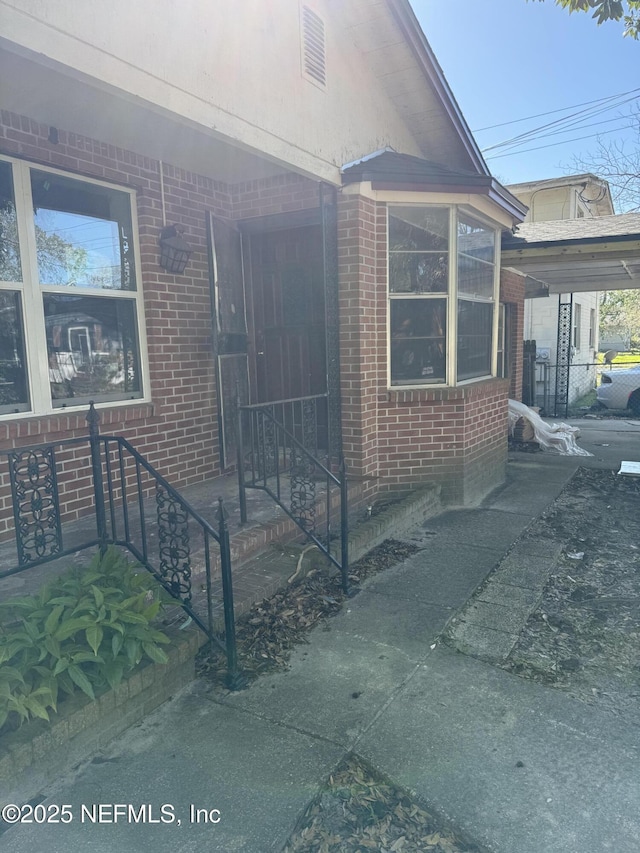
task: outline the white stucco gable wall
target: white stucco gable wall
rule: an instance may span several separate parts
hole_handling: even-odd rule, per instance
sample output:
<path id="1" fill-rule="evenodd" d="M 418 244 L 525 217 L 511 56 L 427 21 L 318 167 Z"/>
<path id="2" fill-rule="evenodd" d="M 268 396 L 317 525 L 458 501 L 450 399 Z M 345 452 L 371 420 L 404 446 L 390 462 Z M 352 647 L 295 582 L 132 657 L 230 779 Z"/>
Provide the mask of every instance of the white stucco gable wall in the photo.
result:
<path id="1" fill-rule="evenodd" d="M 170 9 L 154 0 L 122 0 L 78 2 L 70 0 L 0 0 L 3 44 L 43 64 L 177 116 L 206 129 L 210 133 L 329 180 L 337 180 L 339 165 L 386 146 L 405 153 L 421 155 L 420 147 L 389 97 L 385 96 L 364 55 L 356 47 L 340 13 L 341 5 L 329 0 L 311 0 L 307 3 L 324 22 L 326 38 L 326 86 L 305 79 L 301 70 L 300 7 L 296 0 L 234 0 L 226 3 L 203 0 L 186 0 Z M 389 30 L 390 47 L 399 36 Z"/>

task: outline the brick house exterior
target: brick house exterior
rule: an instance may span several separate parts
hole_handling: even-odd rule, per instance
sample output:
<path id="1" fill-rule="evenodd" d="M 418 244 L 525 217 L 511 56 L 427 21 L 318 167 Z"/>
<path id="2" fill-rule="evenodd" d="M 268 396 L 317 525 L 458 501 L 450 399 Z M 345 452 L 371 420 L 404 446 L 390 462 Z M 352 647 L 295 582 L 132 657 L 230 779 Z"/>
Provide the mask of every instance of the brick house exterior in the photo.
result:
<path id="1" fill-rule="evenodd" d="M 424 482 L 439 482 L 448 502 L 475 504 L 505 477 L 507 396 L 520 396 L 524 279 L 514 271 L 499 272 L 499 249 L 495 250 L 501 301 L 510 307 L 506 379 L 496 374 L 496 327 L 489 325 L 491 345 L 485 374 L 463 382 L 390 381 L 389 212 L 393 205 L 434 206 L 439 211 L 448 210 L 495 234 L 521 220 L 525 210 L 490 177 L 416 23 L 405 0 L 389 0 L 386 16 L 376 23 L 354 20 L 355 2 L 342 23 L 325 3 L 313 5 L 331 24 L 353 28 L 355 46 L 372 25 L 382 34 L 389 23 L 421 40 L 415 74 L 444 115 L 438 138 L 424 137 L 400 115 L 392 132 L 372 121 L 371 139 L 383 136 L 386 156 L 394 143 L 409 149 L 408 172 L 398 184 L 376 185 L 364 172 L 342 178 L 339 139 L 322 172 L 310 166 L 329 143 L 320 138 L 299 163 L 258 147 L 255 139 L 223 139 L 224 149 L 237 167 L 202 169 L 208 158 L 194 155 L 189 169 L 188 145 L 169 146 L 162 160 L 144 128 L 145 115 L 140 107 L 137 148 L 116 128 L 108 141 L 81 132 L 86 116 L 74 126 L 68 107 L 40 106 L 16 85 L 8 108 L 0 112 L 0 159 L 13 168 L 14 184 L 24 170 L 51 172 L 52 179 L 94 182 L 132 194 L 139 303 L 139 396 L 99 403 L 103 431 L 125 436 L 177 489 L 209 479 L 230 468 L 222 461 L 219 426 L 219 399 L 213 343 L 212 269 L 207 216 L 231 223 L 283 233 L 282 216 L 293 230 L 316 226 L 320 181 L 337 189 L 337 267 L 339 286 L 339 336 L 343 450 L 351 477 L 361 483 L 366 494 Z M 0 451 L 86 435 L 86 404 L 75 406 L 72 400 L 60 405 L 50 402 L 39 412 L 33 402 L 0 416 Z M 158 234 L 167 222 L 181 226 L 192 252 L 185 274 L 173 275 L 159 267 Z M 91 497 L 91 483 L 71 468 L 72 449 L 62 459 L 62 478 L 75 482 L 67 492 L 66 519 L 81 515 Z M 3 67 L 26 68 L 45 83 L 46 66 L 27 47 L 28 36 L 15 24 L 15 49 L 3 50 Z M 248 272 L 246 290 L 250 361 L 262 355 L 256 331 L 259 322 Z M 0 474 L 0 535 L 12 530 L 13 522 L 7 472 Z M 350 154 L 365 159 L 372 149 L 370 139 L 350 128 Z M 168 118 L 188 141 L 193 124 L 185 106 Z M 67 74 L 100 97 L 97 80 L 82 80 L 52 56 L 56 74 Z M 417 178 L 410 170 L 440 159 L 443 168 L 434 176 Z M 447 342 L 455 328 L 457 290 L 449 292 Z M 35 372 L 34 352 L 45 343 L 37 344 L 25 318 L 30 374 Z M 27 285 L 4 283 L 6 294 L 20 293 L 23 302 L 34 298 Z M 252 392 L 259 400 L 259 366 L 250 368 Z M 366 53 L 354 48 L 348 62 L 366 64 Z M 50 376 L 55 333 L 47 326 Z M 34 268 L 37 254 L 22 241 L 23 265 L 30 250 Z M 46 369 L 44 377 L 39 399 L 46 399 Z M 455 376 L 447 354 L 447 377 Z M 23 219 L 28 219 L 29 205 L 23 201 Z"/>

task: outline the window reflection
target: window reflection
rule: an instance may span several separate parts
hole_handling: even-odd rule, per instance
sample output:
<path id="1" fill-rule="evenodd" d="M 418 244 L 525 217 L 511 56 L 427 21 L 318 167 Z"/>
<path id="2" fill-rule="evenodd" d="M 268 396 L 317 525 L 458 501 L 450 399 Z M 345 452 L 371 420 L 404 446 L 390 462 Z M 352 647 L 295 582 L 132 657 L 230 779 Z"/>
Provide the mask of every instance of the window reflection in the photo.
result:
<path id="1" fill-rule="evenodd" d="M 130 300 L 51 294 L 44 294 L 44 303 L 50 385 L 54 406 L 79 403 L 86 399 L 106 400 L 116 398 L 135 398 L 141 396 L 141 382 L 134 305 Z"/>
<path id="2" fill-rule="evenodd" d="M 393 384 L 444 383 L 446 376 L 446 299 L 412 300 L 394 299 L 391 303 L 391 376 Z"/>
<path id="3" fill-rule="evenodd" d="M 12 168 L 9 163 L 0 161 L 0 281 L 13 282 L 20 282 L 22 279 L 16 215 Z"/>
<path id="4" fill-rule="evenodd" d="M 132 230 L 128 194 L 97 185 L 86 184 L 72 179 L 34 170 L 31 174 L 39 279 L 41 284 L 117 290 L 135 290 L 134 269 L 131 252 Z"/>
<path id="5" fill-rule="evenodd" d="M 29 395 L 25 355 L 21 299 L 19 292 L 0 291 L 0 412 L 4 413 L 22 411 L 29 409 Z"/>
<path id="6" fill-rule="evenodd" d="M 494 265 L 481 261 L 476 260 L 460 253 L 458 259 L 458 292 L 462 294 L 490 299 L 493 295 L 494 285 Z"/>
<path id="7" fill-rule="evenodd" d="M 389 210 L 389 251 L 428 251 L 447 252 L 449 243 L 449 210 L 445 208 L 408 206 L 404 207 L 395 206 Z"/>
<path id="8" fill-rule="evenodd" d="M 408 253 L 398 252 L 389 255 L 389 271 L 390 293 L 446 293 L 448 289 L 448 255 L 436 253 Z"/>
<path id="9" fill-rule="evenodd" d="M 461 214 L 458 219 L 458 251 L 475 258 L 491 263 L 495 262 L 495 232 L 472 219 Z"/>
<path id="10" fill-rule="evenodd" d="M 460 381 L 491 375 L 493 303 L 474 302 L 460 299 L 458 303 L 458 340 L 457 363 L 457 379 Z"/>

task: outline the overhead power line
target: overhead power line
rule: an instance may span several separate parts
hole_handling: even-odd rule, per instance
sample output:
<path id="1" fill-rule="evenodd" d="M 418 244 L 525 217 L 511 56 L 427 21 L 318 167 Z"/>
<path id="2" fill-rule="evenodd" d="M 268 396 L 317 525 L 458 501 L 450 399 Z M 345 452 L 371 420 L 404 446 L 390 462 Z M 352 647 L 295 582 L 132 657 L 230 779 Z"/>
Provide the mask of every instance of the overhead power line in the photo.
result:
<path id="1" fill-rule="evenodd" d="M 635 127 L 635 124 L 630 124 L 598 133 L 577 137 L 571 139 L 550 143 L 545 145 L 511 151 L 506 153 L 490 154 L 485 158 L 488 160 L 502 158 L 510 156 L 514 156 L 528 152 L 570 143 L 600 136 L 621 130 Z"/>
<path id="2" fill-rule="evenodd" d="M 614 108 L 618 108 L 637 99 L 638 95 L 623 99 L 604 107 L 594 107 L 576 112 L 572 114 L 532 129 L 509 139 L 494 144 L 483 149 L 486 152 L 506 147 L 514 147 L 538 139 L 543 139 L 559 133 L 566 132 L 570 129 L 574 130 L 588 127 L 587 120 L 607 112 Z M 612 117 L 609 121 L 620 120 L 621 115 Z"/>
<path id="3" fill-rule="evenodd" d="M 478 133 L 487 130 L 494 129 L 529 120 L 554 114 L 576 108 L 604 102 L 620 97 L 624 97 L 636 93 L 640 93 L 640 87 L 626 92 L 572 105 L 566 107 L 540 113 L 476 129 L 471 132 Z"/>

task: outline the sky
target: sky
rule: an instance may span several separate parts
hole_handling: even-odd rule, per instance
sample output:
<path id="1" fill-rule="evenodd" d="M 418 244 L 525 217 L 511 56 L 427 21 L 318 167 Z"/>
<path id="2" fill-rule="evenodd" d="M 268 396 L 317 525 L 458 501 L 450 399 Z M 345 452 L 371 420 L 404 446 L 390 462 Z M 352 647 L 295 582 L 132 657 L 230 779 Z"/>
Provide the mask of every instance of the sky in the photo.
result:
<path id="1" fill-rule="evenodd" d="M 569 13 L 549 0 L 533 3 L 522 0 L 411 0 L 412 6 L 492 173 L 503 183 L 517 183 L 575 173 L 574 157 L 587 158 L 597 147 L 599 133 L 603 142 L 624 141 L 629 149 L 635 133 L 629 129 L 631 109 L 640 110 L 640 41 L 622 37 L 622 25 L 612 22 L 597 26 L 588 13 Z M 581 122 L 565 133 L 549 136 L 549 132 L 567 128 L 559 125 L 543 130 L 537 138 L 521 141 L 516 148 L 488 148 L 546 124 L 563 120 L 580 111 L 588 111 L 574 117 Z M 482 128 L 510 122 L 486 131 Z M 514 121 L 537 115 L 527 121 Z"/>

